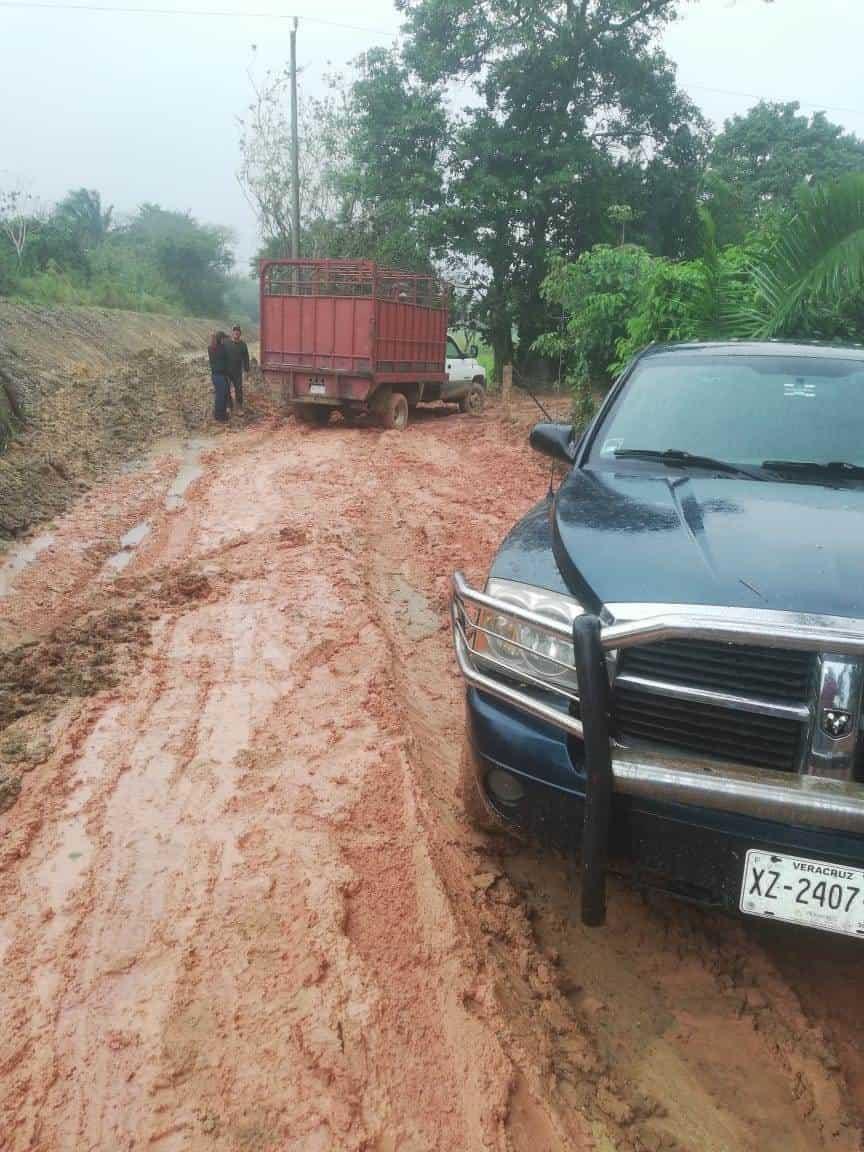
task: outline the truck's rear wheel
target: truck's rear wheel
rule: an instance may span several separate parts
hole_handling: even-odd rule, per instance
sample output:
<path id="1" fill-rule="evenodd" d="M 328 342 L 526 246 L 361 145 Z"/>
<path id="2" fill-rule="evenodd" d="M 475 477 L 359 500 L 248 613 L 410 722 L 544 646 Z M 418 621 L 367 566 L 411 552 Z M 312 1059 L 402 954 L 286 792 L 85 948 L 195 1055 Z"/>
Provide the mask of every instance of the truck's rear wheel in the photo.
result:
<path id="1" fill-rule="evenodd" d="M 459 402 L 459 407 L 461 412 L 468 413 L 476 416 L 482 413 L 485 403 L 485 391 L 482 385 L 477 382 L 473 382 L 470 387 L 466 395 Z"/>
<path id="2" fill-rule="evenodd" d="M 402 431 L 407 427 L 409 415 L 409 409 L 406 397 L 400 393 L 392 393 L 387 399 L 386 405 L 381 412 L 381 420 L 383 427 Z"/>

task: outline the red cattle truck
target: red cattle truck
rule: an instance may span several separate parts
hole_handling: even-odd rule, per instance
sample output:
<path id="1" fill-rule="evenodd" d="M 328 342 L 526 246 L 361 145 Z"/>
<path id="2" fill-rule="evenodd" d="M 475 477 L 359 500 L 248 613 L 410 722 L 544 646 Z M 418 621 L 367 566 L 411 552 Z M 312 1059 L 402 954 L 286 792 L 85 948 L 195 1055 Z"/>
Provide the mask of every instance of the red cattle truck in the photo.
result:
<path id="1" fill-rule="evenodd" d="M 401 429 L 407 426 L 409 411 L 421 402 L 438 401 L 458 402 L 463 411 L 478 412 L 483 408 L 485 378 L 474 349 L 465 357 L 447 335 L 448 285 L 434 276 L 413 274 L 382 268 L 371 262 L 348 260 L 265 260 L 260 265 L 260 362 L 265 378 L 278 387 L 300 421 L 325 425 L 335 409 L 349 422 L 369 413 L 385 427 Z"/>

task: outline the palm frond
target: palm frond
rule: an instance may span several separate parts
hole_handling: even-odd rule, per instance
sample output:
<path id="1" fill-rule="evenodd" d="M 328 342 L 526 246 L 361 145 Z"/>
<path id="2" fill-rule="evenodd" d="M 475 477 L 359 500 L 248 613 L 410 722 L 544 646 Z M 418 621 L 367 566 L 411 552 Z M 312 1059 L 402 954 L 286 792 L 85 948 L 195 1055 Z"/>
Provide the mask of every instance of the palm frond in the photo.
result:
<path id="1" fill-rule="evenodd" d="M 798 211 L 785 228 L 772 252 L 754 264 L 752 270 L 762 319 L 754 335 L 766 337 L 790 333 L 808 307 L 829 305 L 864 286 L 864 174 L 852 174 L 834 183 L 806 190 L 800 197 Z"/>

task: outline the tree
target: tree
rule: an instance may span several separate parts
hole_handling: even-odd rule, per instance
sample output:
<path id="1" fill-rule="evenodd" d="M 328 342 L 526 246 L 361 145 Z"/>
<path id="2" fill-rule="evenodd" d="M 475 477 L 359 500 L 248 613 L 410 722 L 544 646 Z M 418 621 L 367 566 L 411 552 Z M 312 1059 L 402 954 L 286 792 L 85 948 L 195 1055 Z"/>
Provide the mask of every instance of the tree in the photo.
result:
<path id="1" fill-rule="evenodd" d="M 447 122 L 439 91 L 418 83 L 394 53 L 376 48 L 358 59 L 352 84 L 333 76 L 325 99 L 300 102 L 301 227 L 303 255 L 368 258 L 411 268 L 429 268 L 433 215 L 440 201 L 442 172 L 439 162 L 446 138 Z M 288 72 L 279 72 L 257 85 L 252 77 L 255 100 L 242 127 L 240 180 L 261 221 L 265 255 L 280 256 L 290 253 L 291 219 L 290 111 L 287 100 Z"/>
<path id="2" fill-rule="evenodd" d="M 706 198 L 718 223 L 718 232 L 721 244 L 741 239 L 754 223 L 772 212 L 794 210 L 796 193 L 803 187 L 831 181 L 851 172 L 864 171 L 864 142 L 827 119 L 822 111 L 809 116 L 800 113 L 798 103 L 771 103 L 762 101 L 743 116 L 734 116 L 715 139 L 711 151 L 705 185 Z"/>
<path id="3" fill-rule="evenodd" d="M 757 295 L 751 306 L 741 310 L 737 319 L 754 337 L 801 336 L 824 338 L 859 339 L 864 335 L 864 199 L 864 174 L 850 174 L 831 184 L 824 183 L 799 191 L 795 215 L 778 231 L 770 246 L 749 264 Z"/>
<path id="4" fill-rule="evenodd" d="M 0 232 L 13 248 L 18 265 L 22 264 L 28 240 L 31 236 L 34 219 L 35 202 L 33 196 L 20 187 L 11 187 L 0 190 Z"/>
<path id="5" fill-rule="evenodd" d="M 550 272 L 542 286 L 543 298 L 562 316 L 562 324 L 554 331 L 546 334 L 537 341 L 538 351 L 562 361 L 570 381 L 584 377 L 589 383 L 608 382 L 610 369 L 617 359 L 617 345 L 626 336 L 628 320 L 638 308 L 657 261 L 643 248 L 633 245 L 618 246 L 598 245 L 571 263 L 559 257 L 553 258 Z"/>
<path id="6" fill-rule="evenodd" d="M 119 233 L 118 242 L 130 246 L 153 265 L 159 274 L 176 292 L 187 310 L 193 314 L 215 316 L 222 315 L 228 274 L 233 266 L 234 259 L 230 247 L 230 234 L 227 229 L 200 224 L 188 213 L 169 211 L 150 203 L 143 205 L 130 223 Z"/>
<path id="7" fill-rule="evenodd" d="M 260 83 L 251 68 L 248 75 L 254 96 L 245 117 L 241 119 L 239 183 L 257 216 L 268 256 L 288 256 L 291 251 L 292 217 L 291 207 L 293 178 L 291 157 L 290 70 L 268 71 Z M 304 255 L 317 256 L 314 238 L 320 237 L 323 223 L 351 216 L 350 207 L 343 202 L 339 179 L 350 163 L 346 152 L 350 112 L 343 88 L 334 79 L 329 96 L 318 100 L 306 100 L 301 96 L 298 107 L 301 225 L 306 238 L 313 238 L 312 249 L 307 242 L 303 245 Z"/>
<path id="8" fill-rule="evenodd" d="M 52 214 L 53 220 L 59 224 L 65 224 L 77 239 L 84 250 L 96 247 L 104 241 L 111 227 L 113 212 L 113 208 L 102 209 L 101 194 L 96 190 L 80 188 L 68 193 L 56 206 Z"/>
<path id="9" fill-rule="evenodd" d="M 626 226 L 634 220 L 634 212 L 632 207 L 627 204 L 611 204 L 607 209 L 607 215 L 610 220 L 620 227 L 620 245 L 623 246 L 626 240 Z"/>
<path id="10" fill-rule="evenodd" d="M 673 67 L 656 45 L 660 31 L 676 12 L 674 0 L 397 0 L 407 19 L 404 61 L 427 84 L 438 85 L 454 80 L 473 84 L 479 103 L 464 114 L 454 133 L 447 179 L 447 210 L 441 216 L 444 236 L 459 257 L 463 276 L 474 288 L 477 316 L 494 347 L 497 376 L 510 353 L 515 323 L 523 365 L 536 338 L 550 325 L 541 290 L 553 249 L 574 256 L 615 235 L 616 227 L 606 214 L 609 203 L 628 203 L 650 227 L 653 210 L 647 196 L 650 166 L 695 164 L 699 149 L 674 151 L 683 134 L 695 142 L 706 130 L 692 103 L 676 88 Z M 679 181 L 687 206 L 678 205 L 678 218 L 695 215 L 697 180 Z M 666 194 L 675 199 L 675 180 L 666 182 Z"/>
<path id="11" fill-rule="evenodd" d="M 393 50 L 372 49 L 358 60 L 358 75 L 351 89 L 352 130 L 349 146 L 351 169 L 341 186 L 354 205 L 354 218 L 368 234 L 375 248 L 399 247 L 410 265 L 428 268 L 432 248 L 440 237 L 437 228 L 443 193 L 444 154 L 449 142 L 449 126 L 440 85 L 423 83 Z"/>

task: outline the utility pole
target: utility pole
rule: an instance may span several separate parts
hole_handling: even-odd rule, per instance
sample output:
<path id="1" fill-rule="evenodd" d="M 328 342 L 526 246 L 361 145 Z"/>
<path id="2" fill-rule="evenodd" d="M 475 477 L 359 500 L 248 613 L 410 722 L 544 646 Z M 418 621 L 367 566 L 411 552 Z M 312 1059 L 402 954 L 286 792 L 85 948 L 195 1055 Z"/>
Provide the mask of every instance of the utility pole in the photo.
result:
<path id="1" fill-rule="evenodd" d="M 292 258 L 297 259 L 300 255 L 300 197 L 299 174 L 299 140 L 297 84 L 297 36 L 298 20 L 295 16 L 290 36 L 291 111 L 292 165 L 292 227 L 291 246 Z"/>

